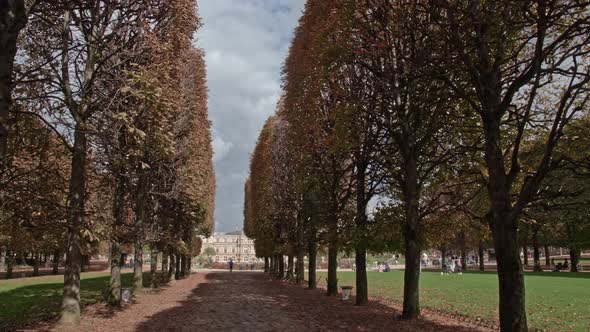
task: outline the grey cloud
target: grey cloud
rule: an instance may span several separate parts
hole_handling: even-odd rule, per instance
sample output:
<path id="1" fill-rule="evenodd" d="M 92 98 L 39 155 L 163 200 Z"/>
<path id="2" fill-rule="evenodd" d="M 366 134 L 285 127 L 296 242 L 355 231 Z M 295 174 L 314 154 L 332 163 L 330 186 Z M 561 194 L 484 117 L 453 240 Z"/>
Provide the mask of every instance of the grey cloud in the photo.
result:
<path id="1" fill-rule="evenodd" d="M 215 214 L 217 231 L 230 231 L 242 228 L 243 218 L 243 185 L 248 172 L 250 154 L 254 146 L 259 132 L 266 118 L 273 113 L 280 93 L 280 73 L 295 27 L 304 7 L 305 0 L 201 0 L 199 4 L 199 12 L 205 24 L 197 36 L 197 45 L 205 50 L 206 56 L 209 90 L 209 112 L 213 125 L 214 146 L 215 154 L 214 161 L 217 179 L 216 210 Z"/>

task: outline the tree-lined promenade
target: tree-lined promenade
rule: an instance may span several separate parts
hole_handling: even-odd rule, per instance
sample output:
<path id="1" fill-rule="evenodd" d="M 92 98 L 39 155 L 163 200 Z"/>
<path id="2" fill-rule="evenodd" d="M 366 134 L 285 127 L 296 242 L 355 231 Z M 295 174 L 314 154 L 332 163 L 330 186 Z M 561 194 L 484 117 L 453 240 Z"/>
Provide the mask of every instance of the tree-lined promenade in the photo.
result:
<path id="1" fill-rule="evenodd" d="M 36 275 L 41 261 L 53 260 L 53 272 L 57 274 L 62 263 L 65 269 L 60 317 L 61 324 L 79 325 L 84 283 L 80 282 L 82 269 L 90 256 L 97 254 L 99 247 L 109 246 L 110 279 L 102 293 L 108 304 L 115 308 L 121 306 L 122 282 L 121 270 L 123 254 L 133 253 L 132 293 L 139 294 L 145 285 L 153 287 L 190 274 L 191 258 L 200 252 L 200 236 L 212 233 L 215 187 L 210 128 L 207 106 L 207 85 L 203 50 L 193 47 L 194 35 L 201 26 L 195 0 L 67 1 L 12 0 L 0 2 L 0 250 L 5 255 L 6 275 L 10 279 L 15 261 L 31 260 Z M 143 256 L 151 252 L 151 282 L 144 282 Z M 160 272 L 156 272 L 159 267 L 158 257 L 162 257 Z"/>
<path id="2" fill-rule="evenodd" d="M 525 303 L 525 285 L 521 250 L 533 246 L 535 270 L 541 271 L 540 252 L 551 246 L 569 247 L 571 272 L 577 271 L 581 250 L 590 247 L 590 140 L 589 90 L 590 86 L 590 4 L 578 1 L 368 1 L 332 1 L 308 0 L 283 69 L 283 94 L 275 113 L 264 125 L 251 159 L 250 176 L 245 186 L 244 231 L 255 240 L 258 255 L 267 258 L 269 273 L 303 282 L 303 256 L 309 256 L 309 288 L 316 287 L 316 259 L 318 247 L 328 252 L 327 295 L 335 295 L 338 290 L 336 268 L 338 253 L 343 251 L 355 255 L 356 304 L 363 305 L 368 301 L 366 253 L 403 251 L 405 261 L 402 318 L 412 320 L 420 315 L 420 263 L 422 250 L 438 247 L 444 255 L 454 248 L 466 267 L 467 251 L 477 247 L 482 265 L 484 248 L 494 247 L 497 263 L 499 319 L 502 331 L 528 331 Z M 283 256 L 289 257 L 286 269 Z"/>
<path id="3" fill-rule="evenodd" d="M 368 306 L 360 308 L 336 298 L 327 298 L 319 291 L 311 292 L 300 287 L 273 280 L 263 273 L 257 272 L 222 272 L 200 271 L 187 278 L 178 281 L 173 286 L 151 291 L 147 291 L 136 297 L 133 304 L 124 305 L 124 310 L 114 310 L 103 303 L 92 304 L 84 310 L 79 330 L 103 332 L 114 331 L 297 331 L 303 329 L 310 331 L 334 331 L 338 330 L 357 331 L 377 331 L 394 329 L 398 331 L 491 331 L 488 329 L 432 313 L 419 320 L 411 322 L 392 321 L 391 317 L 397 312 L 396 308 L 375 302 Z M 108 277 L 95 275 L 81 281 L 89 287 L 91 292 L 108 282 Z M 25 325 L 23 331 L 60 329 L 53 321 Z M 0 313 L 0 328 L 5 327 L 3 317 L 4 311 Z M 130 282 L 131 274 L 125 274 L 125 281 Z M 0 308 L 4 308 L 3 297 L 0 301 Z M 56 285 L 46 285 L 48 289 Z M 89 295 L 85 300 L 93 300 Z"/>
<path id="4" fill-rule="evenodd" d="M 431 286 L 433 276 L 441 277 L 440 291 L 468 292 L 479 285 L 487 291 L 480 296 L 487 320 L 498 321 L 501 331 L 527 331 L 529 327 L 551 327 L 550 317 L 527 316 L 527 309 L 564 305 L 565 296 L 584 299 L 585 274 L 577 274 L 583 251 L 590 248 L 590 3 L 580 0 L 308 0 L 282 68 L 282 93 L 275 112 L 265 123 L 251 157 L 250 173 L 244 187 L 244 233 L 255 241 L 256 253 L 272 277 L 312 288 L 327 288 L 307 293 L 300 287 L 284 285 L 262 273 L 192 273 L 204 238 L 214 229 L 215 179 L 204 50 L 194 46 L 202 24 L 196 0 L 0 0 L 0 249 L 9 279 L 24 262 L 32 267 L 32 275 L 38 276 L 43 265 L 56 275 L 63 271 L 63 283 L 54 276 L 0 282 L 0 329 L 11 329 L 54 317 L 57 329 L 119 328 L 118 312 L 129 321 L 129 329 L 150 330 L 200 328 L 271 330 L 373 329 L 428 330 L 477 328 L 453 320 L 450 324 L 429 321 L 430 310 L 442 307 Z M 443 271 L 468 266 L 468 257 L 477 251 L 479 269 L 485 270 L 484 256 L 495 256 L 496 272 L 464 275 L 464 289 L 452 288 L 461 275 L 421 274 L 424 252 L 440 251 Z M 388 286 L 397 281 L 369 272 L 368 255 L 400 253 L 404 267 L 399 290 Z M 547 293 L 547 306 L 534 299 L 527 303 L 531 288 L 561 283 L 562 294 Z M 567 248 L 569 263 L 566 277 L 543 269 L 565 269 L 551 261 L 551 248 Z M 94 303 L 105 315 L 80 326 L 84 305 Z M 338 296 L 341 286 L 354 286 L 354 306 L 317 293 Z M 83 274 L 92 257 L 105 256 L 106 272 Z M 563 318 L 573 330 L 588 321 L 571 317 L 588 313 L 577 308 Z M 383 293 L 401 304 L 398 310 L 369 299 Z M 338 272 L 338 259 L 346 254 L 355 272 Z M 237 326 L 227 319 L 237 311 L 245 315 Z M 122 301 L 128 287 L 138 305 Z M 328 264 L 325 275 L 317 269 L 324 256 Z M 124 316 L 123 306 L 139 316 Z M 529 265 L 536 274 L 524 276 Z"/>

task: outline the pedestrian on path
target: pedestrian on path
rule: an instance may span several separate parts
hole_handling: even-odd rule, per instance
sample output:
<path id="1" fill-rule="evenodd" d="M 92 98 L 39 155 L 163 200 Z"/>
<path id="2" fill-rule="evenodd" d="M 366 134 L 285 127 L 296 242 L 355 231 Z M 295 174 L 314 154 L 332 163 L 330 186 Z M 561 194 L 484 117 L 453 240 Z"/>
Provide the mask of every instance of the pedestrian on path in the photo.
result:
<path id="1" fill-rule="evenodd" d="M 229 264 L 228 262 L 230 272 L 233 272 L 233 268 L 234 262 L 233 264 L 233 259 L 230 259 Z"/>

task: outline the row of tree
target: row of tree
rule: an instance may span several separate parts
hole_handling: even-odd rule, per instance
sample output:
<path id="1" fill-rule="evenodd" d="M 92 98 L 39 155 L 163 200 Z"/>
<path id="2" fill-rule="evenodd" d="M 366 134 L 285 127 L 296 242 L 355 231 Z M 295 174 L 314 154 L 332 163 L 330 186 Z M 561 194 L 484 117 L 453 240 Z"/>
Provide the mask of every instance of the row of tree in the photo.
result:
<path id="1" fill-rule="evenodd" d="M 80 317 L 80 275 L 83 257 L 95 253 L 98 243 L 107 242 L 110 247 L 111 281 L 107 295 L 110 305 L 121 305 L 121 266 L 124 253 L 134 252 L 133 291 L 142 289 L 144 247 L 152 251 L 152 285 L 156 285 L 156 265 L 159 252 L 163 253 L 163 266 L 168 272 L 164 279 L 185 274 L 191 265 L 190 258 L 200 252 L 200 236 L 212 233 L 215 187 L 210 128 L 208 117 L 206 71 L 203 51 L 192 46 L 193 36 L 201 25 L 195 0 L 60 1 L 16 0 L 0 4 L 2 44 L 0 61 L 2 97 L 0 108 L 1 141 L 0 246 L 6 250 L 6 261 L 9 266 L 17 254 L 33 253 L 36 261 L 43 255 L 52 254 L 56 262 L 66 254 L 61 322 L 78 324 Z"/>
<path id="2" fill-rule="evenodd" d="M 328 250 L 328 295 L 337 294 L 336 259 L 339 251 L 355 252 L 357 305 L 367 303 L 366 251 L 380 252 L 401 247 L 405 257 L 403 317 L 411 320 L 419 315 L 420 254 L 426 248 L 466 242 L 468 237 L 474 237 L 482 254 L 488 238 L 494 245 L 498 269 L 500 322 L 503 331 L 527 331 L 524 276 L 520 253 L 526 230 L 533 229 L 533 242 L 539 241 L 540 224 L 557 240 L 559 231 L 572 235 L 566 244 L 577 254 L 587 243 L 589 227 L 588 156 L 590 65 L 590 6 L 587 2 L 552 0 L 526 1 L 498 1 L 344 0 L 330 1 L 308 0 L 284 66 L 283 94 L 275 115 L 264 124 L 251 160 L 250 176 L 245 187 L 245 234 L 255 239 L 257 254 L 270 260 L 269 270 L 283 276 L 283 255 L 302 257 L 308 252 L 310 288 L 315 286 L 315 256 L 318 245 Z"/>

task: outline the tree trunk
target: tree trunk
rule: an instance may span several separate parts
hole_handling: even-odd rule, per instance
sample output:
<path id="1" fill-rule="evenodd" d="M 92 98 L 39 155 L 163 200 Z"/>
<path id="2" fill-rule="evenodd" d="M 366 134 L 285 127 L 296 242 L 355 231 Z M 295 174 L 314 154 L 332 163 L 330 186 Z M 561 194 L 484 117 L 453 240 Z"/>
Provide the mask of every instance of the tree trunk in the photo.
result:
<path id="1" fill-rule="evenodd" d="M 478 257 L 479 263 L 479 269 L 480 271 L 484 271 L 485 270 L 484 253 L 484 244 L 482 240 L 481 242 L 480 240 L 478 249 L 478 253 L 479 259 Z"/>
<path id="2" fill-rule="evenodd" d="M 190 262 L 189 264 L 190 255 L 184 255 L 184 270 L 183 277 L 187 277 L 189 276 Z"/>
<path id="3" fill-rule="evenodd" d="M 496 254 L 498 272 L 500 297 L 499 301 L 500 321 L 502 331 L 514 331 L 523 332 L 527 331 L 527 323 L 525 307 L 525 294 L 524 273 L 520 259 L 519 254 L 520 249 L 518 241 L 517 225 L 516 218 L 512 217 L 508 217 L 510 212 L 500 211 L 492 211 L 494 243 Z"/>
<path id="4" fill-rule="evenodd" d="M 284 257 L 281 253 L 279 256 L 278 254 L 278 273 L 277 277 L 280 279 L 283 279 L 285 275 L 285 264 Z"/>
<path id="5" fill-rule="evenodd" d="M 405 247 L 404 295 L 402 318 L 408 320 L 417 318 L 420 314 L 419 295 L 420 261 L 421 246 L 420 239 L 419 198 L 420 194 L 418 180 L 417 160 L 411 143 L 413 133 L 411 133 L 407 143 L 402 147 L 404 158 L 404 173 L 403 196 L 405 215 L 404 235 Z"/>
<path id="6" fill-rule="evenodd" d="M 6 252 L 5 262 L 6 268 L 6 279 L 11 279 L 13 276 L 13 268 L 14 254 L 12 251 L 8 250 Z"/>
<path id="7" fill-rule="evenodd" d="M 33 275 L 31 276 L 39 276 L 40 255 L 40 253 L 37 252 L 33 254 Z"/>
<path id="8" fill-rule="evenodd" d="M 523 261 L 524 267 L 527 267 L 529 263 L 528 260 L 528 250 L 526 241 L 524 241 L 522 247 L 523 257 L 524 263 Z"/>
<path id="9" fill-rule="evenodd" d="M 546 266 L 550 266 L 551 265 L 550 254 L 550 250 L 548 245 L 546 245 L 544 246 L 545 264 Z"/>
<path id="10" fill-rule="evenodd" d="M 167 250 L 166 250 L 162 252 L 162 267 L 161 269 L 163 273 L 167 273 L 168 272 L 169 260 L 169 256 Z"/>
<path id="11" fill-rule="evenodd" d="M 86 180 L 87 146 L 86 127 L 84 124 L 78 123 L 75 128 L 70 181 L 69 190 L 69 207 L 70 219 L 68 225 L 68 236 L 64 278 L 64 288 L 61 312 L 60 324 L 68 325 L 70 324 L 79 325 L 80 321 L 80 283 L 81 261 L 81 229 L 84 224 L 84 217 L 85 213 L 84 208 Z"/>
<path id="12" fill-rule="evenodd" d="M 150 287 L 152 288 L 156 288 L 157 286 L 157 273 L 158 255 L 158 251 L 156 251 L 153 247 L 150 254 L 151 255 L 150 264 Z"/>
<path id="13" fill-rule="evenodd" d="M 52 273 L 55 275 L 56 275 L 59 273 L 59 269 L 60 253 L 59 249 L 54 250 L 53 259 Z"/>
<path id="14" fill-rule="evenodd" d="M 171 252 L 169 256 L 169 260 L 168 277 L 168 281 L 171 282 L 175 279 L 172 277 L 175 276 L 177 267 L 176 264 L 176 259 L 175 254 Z"/>
<path id="15" fill-rule="evenodd" d="M 295 280 L 296 284 L 301 285 L 304 281 L 304 250 L 299 248 L 298 252 L 296 266 L 296 273 Z"/>
<path id="16" fill-rule="evenodd" d="M 135 253 L 133 285 L 133 292 L 140 291 L 143 287 L 143 253 L 144 231 L 144 226 L 146 221 L 147 209 L 147 194 L 149 182 L 147 171 L 140 167 L 138 167 L 139 177 L 136 196 L 135 209 L 136 218 L 135 223 Z"/>
<path id="17" fill-rule="evenodd" d="M 368 303 L 368 289 L 366 269 L 366 249 L 363 243 L 357 245 L 355 249 L 356 278 L 356 305 L 364 305 Z"/>
<path id="18" fill-rule="evenodd" d="M 107 299 L 108 304 L 111 306 L 120 306 L 121 302 L 121 274 L 122 256 L 118 240 L 113 240 L 111 244 L 110 261 L 111 270 L 110 276 L 109 289 Z"/>
<path id="19" fill-rule="evenodd" d="M 270 258 L 270 267 L 269 272 L 271 277 L 274 277 L 276 274 L 276 265 L 277 267 L 276 256 L 274 255 L 273 254 Z"/>
<path id="20" fill-rule="evenodd" d="M 337 263 L 338 245 L 337 243 L 338 239 L 338 235 L 337 231 L 338 223 L 338 218 L 337 214 L 333 212 L 330 216 L 329 225 L 329 229 L 328 260 L 328 266 L 327 289 L 327 296 L 338 296 L 338 284 L 337 273 L 338 261 Z"/>
<path id="21" fill-rule="evenodd" d="M 538 227 L 534 226 L 533 230 L 532 239 L 534 259 L 534 264 L 533 271 L 538 272 L 542 272 L 543 270 L 541 266 L 540 255 L 540 251 L 538 237 Z"/>
<path id="22" fill-rule="evenodd" d="M 80 271 L 82 272 L 86 272 L 86 267 L 87 263 L 86 265 L 87 260 L 86 255 L 81 255 Z"/>
<path id="23" fill-rule="evenodd" d="M 125 220 L 124 204 L 125 198 L 125 179 L 123 175 L 124 170 L 118 168 L 116 175 L 116 186 L 113 197 L 113 216 L 114 224 L 113 235 L 111 240 L 110 263 L 111 270 L 110 277 L 109 288 L 107 297 L 107 301 L 110 306 L 120 306 L 121 302 L 121 269 L 122 263 L 121 240 L 121 228 Z"/>
<path id="24" fill-rule="evenodd" d="M 443 265 L 447 264 L 446 263 L 446 247 L 442 246 L 440 250 L 441 252 L 441 265 L 440 263 L 441 269 L 443 269 L 444 271 Z"/>
<path id="25" fill-rule="evenodd" d="M 356 266 L 355 270 L 356 274 L 356 305 L 364 305 L 368 303 L 368 286 L 366 268 L 366 240 L 365 236 L 367 224 L 366 206 L 367 202 L 366 195 L 366 171 L 367 167 L 365 163 L 358 160 L 363 158 L 360 153 L 356 153 L 357 157 L 356 172 L 356 215 L 355 222 L 358 234 L 357 238 L 357 242 L 355 246 L 355 262 Z"/>
<path id="26" fill-rule="evenodd" d="M 336 245 L 331 245 L 328 249 L 328 266 L 327 289 L 327 296 L 338 296 L 338 287 L 337 270 L 338 266 L 337 255 L 338 253 Z"/>
<path id="27" fill-rule="evenodd" d="M 269 258 L 269 274 L 272 278 L 274 276 L 276 272 L 275 271 L 275 256 L 273 255 L 272 254 Z"/>
<path id="28" fill-rule="evenodd" d="M 186 270 L 187 256 L 185 255 L 181 255 L 180 258 L 181 258 L 180 271 L 180 278 L 184 278 L 186 275 Z"/>
<path id="29" fill-rule="evenodd" d="M 294 259 L 293 255 L 288 255 L 288 262 L 286 278 L 288 280 L 292 280 L 294 275 L 293 273 L 294 271 Z"/>
<path id="30" fill-rule="evenodd" d="M 578 272 L 578 268 L 577 265 L 579 264 L 580 250 L 576 248 L 570 248 L 569 252 L 570 256 L 571 265 L 570 266 L 570 271 L 573 272 Z"/>
<path id="31" fill-rule="evenodd" d="M 175 266 L 175 279 L 178 280 L 182 277 L 180 275 L 181 269 L 181 255 L 179 254 L 176 255 Z"/>
<path id="32" fill-rule="evenodd" d="M 405 249 L 405 260 L 404 283 L 404 296 L 402 318 L 405 319 L 415 319 L 420 315 L 419 294 L 420 264 L 420 253 L 421 249 L 419 241 L 417 237 L 417 232 L 406 224 Z"/>
<path id="33" fill-rule="evenodd" d="M 466 236 L 464 231 L 463 230 L 460 234 L 460 241 L 461 239 L 460 247 L 460 251 L 461 259 L 460 261 L 461 265 L 461 269 L 462 271 L 467 270 L 467 257 L 466 240 Z"/>
<path id="34" fill-rule="evenodd" d="M 317 261 L 317 246 L 314 239 L 313 239 L 309 241 L 309 252 L 308 256 L 309 260 L 308 265 L 308 288 L 311 289 L 315 289 L 317 285 L 316 267 Z"/>
<path id="35" fill-rule="evenodd" d="M 267 273 L 269 272 L 269 257 L 266 257 L 265 255 L 264 260 L 264 272 Z"/>
<path id="36" fill-rule="evenodd" d="M 12 101 L 13 77 L 13 71 L 14 61 L 17 50 L 17 42 L 20 31 L 26 26 L 28 13 L 27 14 L 24 0 L 14 0 L 10 1 L 2 1 L 2 5 L 0 5 L 0 175 L 7 163 L 7 145 L 10 128 L 9 117 Z"/>
<path id="37" fill-rule="evenodd" d="M 133 282 L 133 293 L 135 293 L 142 290 L 143 286 L 143 270 L 142 272 L 143 264 L 143 239 L 136 239 L 135 248 L 134 259 Z"/>
<path id="38" fill-rule="evenodd" d="M 187 264 L 186 262 L 187 267 L 186 268 L 186 272 L 187 276 L 190 276 L 192 272 L 192 258 L 189 254 L 187 257 Z"/>

